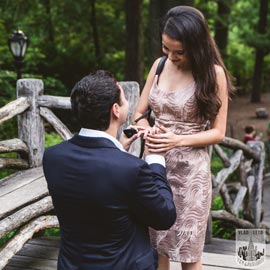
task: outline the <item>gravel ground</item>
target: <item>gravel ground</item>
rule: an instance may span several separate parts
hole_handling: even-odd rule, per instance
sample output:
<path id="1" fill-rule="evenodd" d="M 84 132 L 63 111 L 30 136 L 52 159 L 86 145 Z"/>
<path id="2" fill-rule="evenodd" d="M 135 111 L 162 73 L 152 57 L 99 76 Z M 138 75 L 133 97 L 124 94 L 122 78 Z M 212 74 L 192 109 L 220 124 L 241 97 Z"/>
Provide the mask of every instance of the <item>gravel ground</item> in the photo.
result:
<path id="1" fill-rule="evenodd" d="M 226 136 L 233 137 L 237 139 L 242 140 L 244 135 L 244 127 L 247 125 L 253 125 L 257 130 L 257 134 L 262 133 L 264 141 L 267 137 L 266 132 L 267 125 L 270 120 L 270 118 L 262 119 L 256 118 L 256 108 L 265 108 L 268 112 L 270 116 L 270 93 L 265 93 L 261 95 L 261 103 L 250 103 L 250 96 L 243 96 L 239 97 L 235 96 L 232 99 L 229 103 L 228 116 L 227 129 Z"/>

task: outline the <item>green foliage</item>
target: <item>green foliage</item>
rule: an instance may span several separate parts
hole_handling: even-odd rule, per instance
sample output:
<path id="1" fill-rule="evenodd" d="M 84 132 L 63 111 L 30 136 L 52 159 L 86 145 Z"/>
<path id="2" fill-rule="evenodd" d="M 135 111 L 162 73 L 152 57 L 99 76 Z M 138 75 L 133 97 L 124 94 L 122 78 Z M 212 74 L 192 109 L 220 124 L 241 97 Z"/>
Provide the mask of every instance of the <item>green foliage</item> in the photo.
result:
<path id="1" fill-rule="evenodd" d="M 214 36 L 215 28 L 215 21 L 217 18 L 217 1 L 207 1 L 195 0 L 195 7 L 199 9 L 204 15 L 207 20 L 209 28 L 211 32 L 212 36 Z"/>
<path id="2" fill-rule="evenodd" d="M 212 229 L 213 237 L 221 238 L 226 239 L 234 239 L 235 235 L 235 226 L 228 222 L 220 220 L 213 220 L 212 223 Z M 225 209 L 222 198 L 219 196 L 217 196 L 213 201 L 211 210 L 220 210 Z"/>
<path id="3" fill-rule="evenodd" d="M 13 60 L 7 45 L 7 38 L 17 27 L 23 30 L 30 40 L 30 44 L 25 59 L 23 73 L 32 74 L 42 74 L 43 78 L 49 77 L 59 79 L 66 87 L 59 87 L 60 95 L 66 96 L 76 81 L 94 69 L 107 69 L 114 72 L 119 80 L 124 79 L 124 63 L 126 42 L 125 37 L 125 12 L 123 0 L 114 0 L 110 1 L 96 0 L 94 7 L 92 1 L 84 0 L 74 1 L 70 0 L 48 1 L 27 1 L 19 0 L 15 1 L 3 0 L 0 4 L 0 65 L 3 70 L 13 70 Z M 230 71 L 237 80 L 237 85 L 249 91 L 255 60 L 255 47 L 270 48 L 269 27 L 265 35 L 257 35 L 257 27 L 259 11 L 259 1 L 255 0 L 246 1 L 242 0 L 225 1 L 230 5 L 231 13 L 229 19 L 229 36 L 227 54 L 224 60 Z M 217 0 L 195 0 L 193 5 L 202 11 L 206 18 L 213 36 L 215 31 L 215 22 L 220 19 L 217 14 Z M 145 54 L 144 61 L 148 73 L 151 54 L 150 45 L 151 29 L 148 29 L 150 0 L 144 0 L 143 5 L 145 42 L 144 46 Z M 268 84 L 270 79 L 267 75 L 267 62 L 269 65 L 269 56 L 265 61 L 263 72 L 263 87 Z M 93 16 L 95 10 L 95 19 Z"/>
<path id="4" fill-rule="evenodd" d="M 16 99 L 16 73 L 11 71 L 5 70 L 0 70 L 0 107 L 4 106 L 8 102 L 13 100 Z"/>
<path id="5" fill-rule="evenodd" d="M 227 60 L 225 59 L 229 69 L 233 75 L 237 80 L 237 84 L 243 88 L 245 93 L 249 91 L 251 87 L 251 79 L 253 75 L 255 58 L 255 49 L 264 47 L 269 49 L 270 45 L 270 40 L 269 36 L 270 34 L 269 27 L 266 35 L 258 34 L 257 27 L 259 16 L 259 1 L 255 0 L 248 1 L 235 1 L 231 12 L 230 21 L 229 41 L 227 50 L 228 54 Z M 264 85 L 267 79 L 264 76 L 262 83 Z M 267 67 L 266 60 L 265 62 L 265 68 Z M 270 18 L 268 14 L 268 22 Z M 268 79 L 268 85 L 269 83 L 269 77 Z M 266 92 L 266 89 L 262 90 Z"/>
<path id="6" fill-rule="evenodd" d="M 52 236 L 56 237 L 60 236 L 60 229 L 58 228 L 49 228 L 51 229 L 46 229 L 44 233 L 45 236 L 54 237 Z"/>
<path id="7" fill-rule="evenodd" d="M 224 165 L 221 160 L 217 155 L 213 149 L 211 160 L 211 170 L 212 174 L 216 175 L 223 167 L 224 169 Z M 228 156 L 229 157 L 231 156 L 233 151 L 227 148 L 223 147 L 221 147 L 222 149 Z"/>
<path id="8" fill-rule="evenodd" d="M 0 70 L 0 108 L 7 104 L 7 103 L 16 99 L 16 74 L 13 72 L 4 70 Z M 0 125 L 0 141 L 17 137 L 17 122 L 16 118 L 14 118 L 7 121 Z"/>
<path id="9" fill-rule="evenodd" d="M 0 107 L 2 107 L 8 103 L 16 99 L 16 73 L 11 71 L 5 70 L 0 70 Z M 58 96 L 56 95 L 63 96 L 69 96 L 69 91 L 66 87 L 59 79 L 52 77 L 44 77 L 40 75 L 28 74 L 23 74 L 23 78 L 31 78 L 42 79 L 44 84 L 44 94 Z M 13 138 L 17 137 L 18 132 L 17 129 L 17 118 L 15 117 L 0 125 L 0 140 L 4 140 Z"/>
<path id="10" fill-rule="evenodd" d="M 0 240 L 0 248 L 6 244 L 9 240 L 10 239 L 17 233 L 17 230 L 14 230 L 12 231 L 6 235 L 2 238 Z"/>
<path id="11" fill-rule="evenodd" d="M 225 209 L 222 198 L 220 197 L 222 196 L 218 196 L 213 200 L 212 205 L 212 210 L 220 210 Z"/>
<path id="12" fill-rule="evenodd" d="M 5 0 L 0 5 L 0 16 L 3 20 L 2 26 L 5 30 L 4 33 L 10 33 L 17 27 L 21 28 L 30 40 L 30 45 L 25 60 L 24 72 L 42 74 L 45 76 L 60 78 L 67 87 L 71 87 L 78 79 L 87 74 L 92 70 L 98 68 L 113 70 L 117 73 L 123 74 L 123 70 L 124 56 L 118 52 L 124 51 L 125 45 L 123 41 L 124 31 L 124 23 L 125 15 L 122 6 L 123 1 L 96 1 L 95 7 L 96 17 L 96 21 L 92 20 L 93 9 L 92 2 L 87 0 L 71 1 L 72 0 L 47 1 L 38 1 L 38 0 L 23 2 L 20 1 L 12 2 Z M 100 55 L 97 55 L 96 48 L 93 38 L 94 23 L 97 25 L 98 37 L 98 45 L 100 49 Z M 11 69 L 11 58 L 3 60 L 4 68 Z M 3 36 L 0 42 L 0 47 L 6 48 L 6 42 L 7 36 Z M 115 58 L 114 55 L 121 56 Z"/>
<path id="13" fill-rule="evenodd" d="M 212 174 L 216 175 L 223 167 L 222 161 L 220 159 L 213 151 L 211 162 L 211 170 Z"/>
<path id="14" fill-rule="evenodd" d="M 59 143 L 63 141 L 62 138 L 56 133 L 53 132 L 49 133 L 45 133 L 45 148 L 50 147 L 48 146 L 52 146 Z"/>
<path id="15" fill-rule="evenodd" d="M 212 222 L 212 232 L 213 232 L 212 236 L 218 238 L 227 239 L 231 239 L 231 240 L 235 239 L 235 231 L 236 227 L 231 224 L 231 223 L 220 220 L 215 220 L 213 221 Z"/>
<path id="16" fill-rule="evenodd" d="M 12 169 L 0 169 L 0 180 L 16 172 L 18 170 Z M 17 153 L 2 153 L 4 154 L 0 154 L 0 157 L 7 158 L 15 158 L 17 157 Z"/>

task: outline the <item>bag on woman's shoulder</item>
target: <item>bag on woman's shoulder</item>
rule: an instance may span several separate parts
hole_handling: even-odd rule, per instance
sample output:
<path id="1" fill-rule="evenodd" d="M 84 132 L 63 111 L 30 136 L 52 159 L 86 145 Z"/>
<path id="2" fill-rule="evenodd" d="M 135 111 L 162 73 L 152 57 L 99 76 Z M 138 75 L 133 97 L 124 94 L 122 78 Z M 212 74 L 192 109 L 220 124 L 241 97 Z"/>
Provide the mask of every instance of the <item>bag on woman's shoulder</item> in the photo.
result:
<path id="1" fill-rule="evenodd" d="M 165 63 L 167 59 L 167 56 L 163 56 L 160 60 L 157 68 L 156 71 L 155 75 L 157 75 L 158 76 L 157 81 L 158 83 L 159 76 L 161 73 L 164 67 Z M 145 113 L 144 113 L 139 117 L 134 120 L 135 124 L 136 123 L 140 120 L 144 118 L 147 118 L 148 122 L 151 123 L 151 114 L 152 110 L 150 106 L 148 106 L 148 108 Z M 145 141 L 143 138 L 141 144 L 141 149 L 139 157 L 142 158 L 144 151 Z"/>

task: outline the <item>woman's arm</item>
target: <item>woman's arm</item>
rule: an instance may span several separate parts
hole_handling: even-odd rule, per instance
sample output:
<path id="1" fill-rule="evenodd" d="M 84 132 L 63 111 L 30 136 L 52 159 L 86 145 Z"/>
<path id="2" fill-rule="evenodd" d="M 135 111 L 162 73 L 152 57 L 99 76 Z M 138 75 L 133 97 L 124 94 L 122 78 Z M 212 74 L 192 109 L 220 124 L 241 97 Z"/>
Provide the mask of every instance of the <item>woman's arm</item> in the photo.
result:
<path id="1" fill-rule="evenodd" d="M 138 103 L 135 110 L 132 121 L 134 125 L 138 125 L 146 127 L 150 127 L 149 123 L 146 118 L 143 118 L 136 123 L 133 121 L 138 118 L 144 113 L 145 113 L 149 106 L 148 99 L 150 92 L 152 86 L 154 81 L 156 69 L 160 59 L 159 57 L 153 64 L 148 75 L 145 85 L 142 92 Z"/>
<path id="2" fill-rule="evenodd" d="M 188 135 L 177 135 L 165 128 L 160 126 L 160 128 L 163 133 L 157 134 L 149 134 L 147 142 L 150 152 L 158 152 L 167 151 L 175 147 L 184 146 L 198 147 L 205 146 L 218 143 L 223 140 L 226 130 L 227 118 L 228 102 L 228 98 L 227 83 L 224 71 L 222 67 L 216 66 L 216 70 L 218 87 L 218 94 L 221 101 L 221 106 L 215 120 L 211 125 L 211 129 L 194 134 Z"/>

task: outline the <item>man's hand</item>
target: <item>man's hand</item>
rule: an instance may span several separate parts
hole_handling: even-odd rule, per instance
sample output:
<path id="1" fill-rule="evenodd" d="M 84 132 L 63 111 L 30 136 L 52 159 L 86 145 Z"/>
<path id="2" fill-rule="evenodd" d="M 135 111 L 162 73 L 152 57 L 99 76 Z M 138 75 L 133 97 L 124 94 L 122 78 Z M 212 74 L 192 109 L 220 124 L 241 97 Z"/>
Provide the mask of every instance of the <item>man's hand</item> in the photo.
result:
<path id="1" fill-rule="evenodd" d="M 124 132 L 121 133 L 119 141 L 123 146 L 126 151 L 128 151 L 130 147 L 130 146 L 133 142 L 134 141 L 138 138 L 142 136 L 143 136 L 145 128 L 140 126 L 129 125 L 128 128 L 129 129 L 131 128 L 136 130 L 138 132 L 131 137 L 129 139 L 124 133 Z"/>

